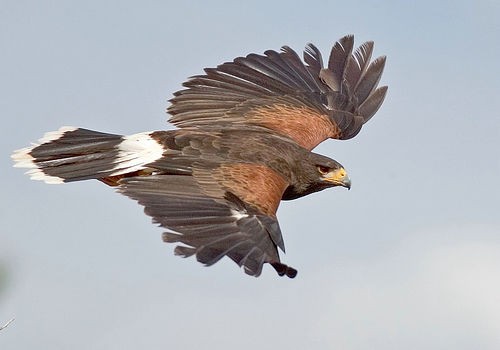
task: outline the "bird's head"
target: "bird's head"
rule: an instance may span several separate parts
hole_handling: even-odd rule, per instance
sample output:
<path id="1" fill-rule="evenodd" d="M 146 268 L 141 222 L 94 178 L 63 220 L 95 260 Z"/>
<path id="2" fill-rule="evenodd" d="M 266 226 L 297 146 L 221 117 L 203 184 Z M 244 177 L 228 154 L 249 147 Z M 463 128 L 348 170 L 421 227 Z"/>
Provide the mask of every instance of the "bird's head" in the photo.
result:
<path id="1" fill-rule="evenodd" d="M 309 151 L 307 155 L 301 162 L 300 167 L 297 172 L 297 176 L 295 182 L 288 187 L 283 196 L 284 200 L 299 198 L 308 194 L 320 191 L 327 188 L 341 186 L 350 189 L 351 183 L 346 171 L 342 165 L 336 161 L 332 159 Z"/>

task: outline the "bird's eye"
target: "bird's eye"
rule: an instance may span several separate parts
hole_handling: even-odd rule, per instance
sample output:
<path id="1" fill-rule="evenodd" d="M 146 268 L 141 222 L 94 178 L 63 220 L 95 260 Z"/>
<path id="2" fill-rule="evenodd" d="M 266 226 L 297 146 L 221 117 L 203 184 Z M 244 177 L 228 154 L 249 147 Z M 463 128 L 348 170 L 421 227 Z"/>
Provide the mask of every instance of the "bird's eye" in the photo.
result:
<path id="1" fill-rule="evenodd" d="M 329 173 L 330 169 L 328 167 L 319 165 L 320 166 L 317 166 L 318 171 L 323 175 L 324 175 L 328 173 Z"/>

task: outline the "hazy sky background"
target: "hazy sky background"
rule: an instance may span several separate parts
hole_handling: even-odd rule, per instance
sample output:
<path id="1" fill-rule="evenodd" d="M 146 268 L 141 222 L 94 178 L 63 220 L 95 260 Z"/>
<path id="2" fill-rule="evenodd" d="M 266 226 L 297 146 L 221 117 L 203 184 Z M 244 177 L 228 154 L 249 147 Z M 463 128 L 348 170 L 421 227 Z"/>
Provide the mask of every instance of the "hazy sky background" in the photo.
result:
<path id="1" fill-rule="evenodd" d="M 46 1 L 2 0 L 0 8 L 0 114 L 2 119 L 0 213 L 0 325 L 15 316 L 15 321 L 0 333 L 0 349 L 271 349 L 500 349 L 500 97 L 500 3 L 496 1 L 248 1 L 175 2 L 165 1 Z M 353 182 L 353 190 L 333 189 L 282 205 L 278 213 L 288 253 L 282 260 L 300 271 L 295 280 L 280 278 L 267 266 L 259 279 L 247 276 L 233 263 L 225 260 L 210 268 L 172 255 L 173 246 L 161 242 L 161 229 L 152 225 L 140 206 L 96 181 L 56 186 L 33 181 L 12 166 L 9 154 L 65 124 L 124 134 L 169 128 L 164 111 L 168 100 L 186 78 L 234 57 L 288 45 L 301 52 L 305 44 L 313 41 L 326 56 L 335 40 L 348 33 L 355 33 L 356 43 L 375 40 L 375 55 L 388 55 L 386 70 L 381 83 L 390 87 L 384 106 L 356 138 L 349 141 L 327 141 L 315 150 L 344 164 Z"/>

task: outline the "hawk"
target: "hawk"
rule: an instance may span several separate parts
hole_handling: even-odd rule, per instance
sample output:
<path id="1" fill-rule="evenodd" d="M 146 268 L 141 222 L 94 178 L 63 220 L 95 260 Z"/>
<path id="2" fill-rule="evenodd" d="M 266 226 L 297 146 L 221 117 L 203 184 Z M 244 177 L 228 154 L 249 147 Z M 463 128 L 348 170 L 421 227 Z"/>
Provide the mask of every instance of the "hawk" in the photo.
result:
<path id="1" fill-rule="evenodd" d="M 351 182 L 343 166 L 333 159 L 311 152 L 312 148 L 327 138 L 347 139 L 355 136 L 382 104 L 387 88 L 377 87 L 385 62 L 383 57 L 370 62 L 373 43 L 368 41 L 353 52 L 353 36 L 346 36 L 338 41 L 332 49 L 327 67 L 323 66 L 320 52 L 310 43 L 306 48 L 303 63 L 292 49 L 285 47 L 280 52 L 266 51 L 264 55 L 251 54 L 206 70 L 205 74 L 193 77 L 184 83 L 185 89 L 175 93 L 168 111 L 177 130 L 146 132 L 125 136 L 72 127 L 64 127 L 48 133 L 34 145 L 15 151 L 12 156 L 16 167 L 27 168 L 32 179 L 55 183 L 97 179 L 138 202 L 153 221 L 168 230 L 162 235 L 165 242 L 176 242 L 175 254 L 185 257 L 193 256 L 208 267 L 226 256 L 242 267 L 247 275 L 260 276 L 264 264 L 269 263 L 280 276 L 296 277 L 297 270 L 281 262 L 278 249 L 285 251 L 284 242 L 276 215 L 281 200 L 292 200 L 336 185 L 350 188 Z"/>

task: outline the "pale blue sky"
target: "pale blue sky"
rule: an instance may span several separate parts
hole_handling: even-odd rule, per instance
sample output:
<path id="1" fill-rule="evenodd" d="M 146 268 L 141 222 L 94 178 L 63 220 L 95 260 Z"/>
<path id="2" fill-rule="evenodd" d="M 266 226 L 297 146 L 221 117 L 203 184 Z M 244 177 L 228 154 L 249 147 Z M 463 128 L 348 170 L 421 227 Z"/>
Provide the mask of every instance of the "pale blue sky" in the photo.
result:
<path id="1" fill-rule="evenodd" d="M 496 1 L 387 1 L 248 2 L 92 1 L 43 1 L 3 0 L 0 9 L 0 111 L 3 121 L 0 216 L 4 227 L 0 233 L 0 264 L 9 274 L 0 289 L 0 324 L 14 316 L 17 320 L 0 333 L 0 349 L 198 349 L 310 348 L 327 349 L 496 349 L 500 348 L 500 118 L 500 68 L 500 4 Z M 315 150 L 343 163 L 353 182 L 352 190 L 334 189 L 281 205 L 279 216 L 288 252 L 282 259 L 299 270 L 296 280 L 279 279 L 269 267 L 258 280 L 247 276 L 233 263 L 225 260 L 210 268 L 173 256 L 173 247 L 161 242 L 161 229 L 153 226 L 137 204 L 96 181 L 57 186 L 32 181 L 10 163 L 11 152 L 66 124 L 125 134 L 167 128 L 165 110 L 168 100 L 186 78 L 234 57 L 288 45 L 300 52 L 306 43 L 314 42 L 326 55 L 335 40 L 351 32 L 358 43 L 375 40 L 375 54 L 389 56 L 382 84 L 390 86 L 385 105 L 352 141 L 327 141 Z"/>

